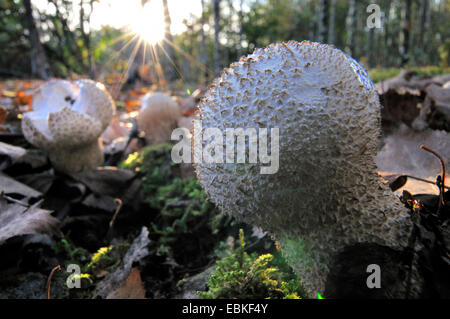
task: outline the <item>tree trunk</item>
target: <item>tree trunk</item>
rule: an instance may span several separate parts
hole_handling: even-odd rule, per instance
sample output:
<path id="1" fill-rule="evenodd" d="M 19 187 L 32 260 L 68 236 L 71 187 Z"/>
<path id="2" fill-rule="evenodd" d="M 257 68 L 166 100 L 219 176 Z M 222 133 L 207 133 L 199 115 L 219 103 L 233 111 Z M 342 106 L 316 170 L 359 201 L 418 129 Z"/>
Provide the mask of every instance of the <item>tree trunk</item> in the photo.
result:
<path id="1" fill-rule="evenodd" d="M 240 0 L 239 5 L 238 19 L 239 27 L 238 41 L 237 52 L 237 58 L 239 59 L 242 55 L 243 54 L 242 49 L 242 45 L 243 37 L 242 39 L 243 31 L 243 0 Z"/>
<path id="2" fill-rule="evenodd" d="M 346 49 L 347 53 L 348 53 L 353 56 L 355 55 L 356 35 L 356 29 L 355 31 L 356 23 L 356 0 L 350 0 L 348 14 L 346 22 L 347 26 L 347 42 Z"/>
<path id="3" fill-rule="evenodd" d="M 30 0 L 24 0 L 25 14 L 28 26 L 29 33 L 30 49 L 31 67 L 31 71 L 32 75 L 44 79 L 48 79 L 52 76 L 50 66 L 48 62 L 46 54 L 40 41 L 38 29 L 37 29 L 32 13 L 32 8 Z"/>
<path id="4" fill-rule="evenodd" d="M 204 80 L 203 78 L 204 83 L 207 83 L 209 75 L 208 68 L 207 54 L 206 43 L 206 38 L 204 30 L 205 20 L 205 5 L 204 0 L 201 0 L 201 6 L 202 10 L 201 17 L 201 31 L 200 29 L 201 35 L 201 39 L 200 58 L 200 62 L 203 67 L 204 67 L 204 73 L 203 71 Z"/>
<path id="5" fill-rule="evenodd" d="M 318 24 L 318 34 L 317 41 L 323 43 L 327 43 L 328 27 L 328 18 L 329 0 L 319 0 L 318 5 L 317 14 L 318 14 L 317 18 Z"/>
<path id="6" fill-rule="evenodd" d="M 93 4 L 94 0 L 89 0 L 90 11 L 86 16 L 83 4 L 84 6 L 84 0 L 80 0 L 80 29 L 83 41 L 87 51 L 87 59 L 86 64 L 89 75 L 92 79 L 95 77 L 93 57 L 92 54 L 91 43 L 90 30 L 88 34 L 85 29 L 85 23 L 90 23 L 90 19 L 93 9 Z"/>
<path id="7" fill-rule="evenodd" d="M 386 17 L 384 23 L 384 38 L 383 59 L 383 66 L 385 67 L 389 65 L 389 51 L 391 46 L 389 45 L 390 43 L 390 32 L 391 12 L 391 6 L 392 6 L 394 2 L 392 2 L 388 5 Z"/>
<path id="8" fill-rule="evenodd" d="M 220 61 L 222 60 L 220 52 L 219 34 L 220 32 L 220 0 L 213 0 L 214 22 L 214 28 L 215 32 L 214 37 L 214 71 L 215 75 L 219 74 L 221 70 L 221 63 Z"/>
<path id="9" fill-rule="evenodd" d="M 400 56 L 400 65 L 403 66 L 409 61 L 409 45 L 411 26 L 411 0 L 405 0 L 402 9 L 401 13 L 402 25 L 402 30 L 400 36 L 400 46 L 399 50 Z"/>
<path id="10" fill-rule="evenodd" d="M 173 80 L 176 78 L 175 63 L 175 59 L 173 45 L 173 39 L 171 31 L 171 20 L 168 5 L 168 0 L 163 0 L 165 32 L 164 33 L 164 40 L 162 45 L 163 51 L 163 58 L 162 58 L 165 77 L 168 82 Z"/>
<path id="11" fill-rule="evenodd" d="M 370 28 L 368 32 L 367 43 L 367 50 L 366 55 L 368 59 L 368 65 L 370 68 L 374 67 L 376 63 L 375 60 L 375 54 L 373 44 L 375 39 L 374 38 L 374 28 Z"/>
<path id="12" fill-rule="evenodd" d="M 328 42 L 329 44 L 333 44 L 334 42 L 335 32 L 334 34 L 335 29 L 335 25 L 336 5 L 336 0 L 331 0 L 330 15 L 329 19 L 328 32 Z"/>
<path id="13" fill-rule="evenodd" d="M 428 61 L 428 51 L 429 43 L 428 39 L 429 31 L 428 33 L 429 28 L 430 18 L 430 11 L 429 0 L 422 0 L 421 13 L 420 20 L 419 41 L 421 44 L 422 52 L 422 59 L 420 62 L 425 65 Z"/>

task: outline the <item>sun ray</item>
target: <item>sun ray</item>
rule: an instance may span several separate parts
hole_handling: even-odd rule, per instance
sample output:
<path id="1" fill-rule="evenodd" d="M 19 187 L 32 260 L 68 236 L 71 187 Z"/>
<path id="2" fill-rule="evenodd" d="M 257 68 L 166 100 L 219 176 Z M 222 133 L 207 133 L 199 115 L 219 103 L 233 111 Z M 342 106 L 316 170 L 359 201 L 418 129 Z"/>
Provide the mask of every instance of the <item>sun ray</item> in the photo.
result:
<path id="1" fill-rule="evenodd" d="M 166 50 L 165 50 L 163 45 L 160 45 L 161 49 L 163 53 L 175 69 L 182 79 L 184 81 L 183 75 L 182 74 L 175 63 Z M 167 42 L 169 42 L 165 39 L 162 40 Z"/>
<path id="2" fill-rule="evenodd" d="M 141 44 L 142 40 L 143 39 L 138 38 L 138 42 L 136 43 L 130 56 L 127 62 L 127 66 L 123 73 L 122 72 L 121 77 L 118 83 L 116 84 L 112 93 L 114 98 L 116 99 L 122 88 L 127 78 L 128 73 L 133 63 Z"/>
<path id="3" fill-rule="evenodd" d="M 178 47 L 173 43 L 166 39 L 163 39 L 163 41 L 167 43 L 171 46 L 178 52 L 185 57 L 191 62 L 194 64 L 195 64 L 203 71 L 205 71 L 207 68 L 208 67 L 204 64 L 200 62 L 189 54 L 188 54 Z"/>

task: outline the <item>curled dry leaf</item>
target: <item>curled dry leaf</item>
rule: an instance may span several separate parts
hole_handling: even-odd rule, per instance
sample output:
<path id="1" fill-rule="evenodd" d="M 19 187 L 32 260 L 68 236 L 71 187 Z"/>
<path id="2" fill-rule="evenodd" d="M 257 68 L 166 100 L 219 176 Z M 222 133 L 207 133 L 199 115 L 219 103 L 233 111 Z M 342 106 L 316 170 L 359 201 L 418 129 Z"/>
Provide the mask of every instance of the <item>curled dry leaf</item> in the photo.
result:
<path id="1" fill-rule="evenodd" d="M 34 198 L 39 197 L 43 194 L 42 193 L 26 185 L 21 183 L 14 179 L 0 172 L 0 190 L 5 194 L 19 194 L 24 196 L 25 197 L 30 197 Z"/>
<path id="2" fill-rule="evenodd" d="M 426 179 L 433 181 L 440 172 L 441 168 L 439 162 L 430 154 L 419 149 L 419 145 L 424 144 L 430 147 L 440 154 L 444 159 L 447 166 L 449 165 L 450 153 L 450 137 L 449 133 L 442 131 L 427 130 L 422 132 L 416 132 L 406 127 L 402 127 L 384 140 L 384 146 L 377 155 L 375 159 L 379 171 L 395 172 L 404 175 L 410 175 Z"/>
<path id="3" fill-rule="evenodd" d="M 29 207 L 23 206 L 16 203 L 9 203 L 4 199 L 0 197 L 0 245 L 9 238 L 20 235 L 39 233 L 59 234 L 59 221 L 50 215 L 51 211 L 46 210 L 39 208 L 40 202 L 37 203 Z"/>
<path id="4" fill-rule="evenodd" d="M 0 142 L 0 156 L 2 156 L 9 157 L 12 161 L 13 162 L 19 159 L 25 155 L 26 154 L 26 150 L 24 148 L 12 145 L 6 143 Z M 0 121 L 1 123 L 1 118 Z"/>
<path id="5" fill-rule="evenodd" d="M 133 267 L 127 279 L 118 287 L 112 291 L 107 295 L 106 299 L 145 299 L 145 290 L 141 278 L 140 273 L 137 267 Z"/>
<path id="6" fill-rule="evenodd" d="M 42 151 L 35 149 L 26 149 L 6 143 L 0 142 L 0 169 L 4 169 L 14 164 L 18 163 L 22 163 L 30 165 L 33 168 L 41 167 L 47 164 L 47 157 Z"/>
<path id="7" fill-rule="evenodd" d="M 101 195 L 106 195 L 114 197 L 122 197 L 128 188 L 129 188 L 136 176 L 136 173 L 128 170 L 118 169 L 114 167 L 100 167 L 100 168 L 71 175 L 74 179 L 82 183 L 95 193 Z"/>
<path id="8" fill-rule="evenodd" d="M 404 186 L 408 180 L 406 175 L 396 174 L 391 173 L 387 172 L 378 172 L 378 173 L 387 183 L 393 192 Z"/>

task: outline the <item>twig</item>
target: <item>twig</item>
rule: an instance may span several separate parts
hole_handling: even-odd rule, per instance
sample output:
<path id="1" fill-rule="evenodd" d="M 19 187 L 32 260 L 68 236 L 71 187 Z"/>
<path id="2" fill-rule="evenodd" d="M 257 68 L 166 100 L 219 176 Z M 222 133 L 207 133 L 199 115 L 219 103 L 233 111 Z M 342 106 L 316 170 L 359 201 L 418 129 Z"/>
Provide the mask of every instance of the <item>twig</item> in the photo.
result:
<path id="1" fill-rule="evenodd" d="M 109 227 L 106 236 L 107 241 L 111 241 L 113 237 L 114 233 L 114 224 L 119 212 L 120 212 L 121 208 L 123 204 L 122 200 L 118 198 L 115 198 L 114 200 L 118 205 L 111 220 L 109 224 Z"/>
<path id="2" fill-rule="evenodd" d="M 110 230 L 113 226 L 116 218 L 121 208 L 123 203 L 121 199 L 117 198 L 114 199 L 114 200 L 118 205 L 112 218 L 109 224 L 109 225 Z"/>
<path id="3" fill-rule="evenodd" d="M 59 265 L 55 267 L 54 267 L 51 272 L 48 278 L 47 283 L 47 299 L 51 299 L 50 297 L 50 293 L 51 283 L 53 276 L 56 271 L 61 270 L 61 266 Z"/>
<path id="4" fill-rule="evenodd" d="M 419 146 L 422 149 L 429 152 L 438 158 L 440 162 L 441 166 L 441 172 L 437 179 L 436 183 L 439 188 L 439 192 L 440 192 L 439 196 L 440 198 L 439 200 L 439 204 L 437 213 L 438 215 L 441 209 L 445 204 L 444 200 L 445 186 L 444 188 L 445 182 L 445 164 L 441 156 L 436 152 L 423 144 Z"/>
<path id="5" fill-rule="evenodd" d="M 405 177 L 413 179 L 424 182 L 431 184 L 436 185 L 436 183 L 425 179 L 410 175 L 404 175 Z M 450 189 L 450 187 L 444 185 L 443 187 L 447 189 Z"/>

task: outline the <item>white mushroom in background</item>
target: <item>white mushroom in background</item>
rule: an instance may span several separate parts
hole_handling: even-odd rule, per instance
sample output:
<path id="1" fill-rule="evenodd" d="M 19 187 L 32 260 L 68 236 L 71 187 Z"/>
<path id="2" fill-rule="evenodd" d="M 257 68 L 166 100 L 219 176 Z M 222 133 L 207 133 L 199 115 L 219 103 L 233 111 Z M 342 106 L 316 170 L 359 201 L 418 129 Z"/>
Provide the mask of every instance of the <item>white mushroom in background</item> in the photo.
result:
<path id="1" fill-rule="evenodd" d="M 141 109 L 137 117 L 137 122 L 139 130 L 145 133 L 145 139 L 148 144 L 156 144 L 170 141 L 172 130 L 177 127 L 177 121 L 181 116 L 181 112 L 179 107 L 175 100 L 170 95 L 158 92 L 156 93 L 151 93 L 147 94 L 143 97 Z"/>
<path id="2" fill-rule="evenodd" d="M 52 163 L 56 170 L 67 173 L 74 173 L 97 167 L 103 163 L 104 159 L 101 141 L 99 137 L 111 121 L 115 111 L 115 104 L 103 84 L 84 79 L 71 82 L 64 80 L 52 80 L 39 87 L 33 96 L 32 107 L 32 112 L 24 113 L 22 121 L 22 130 L 25 137 L 31 144 L 46 151 Z"/>
<path id="3" fill-rule="evenodd" d="M 287 259 L 299 276 L 311 296 L 323 293 L 333 257 L 346 246 L 362 243 L 373 243 L 399 250 L 406 248 L 412 225 L 408 211 L 386 185 L 380 182 L 374 158 L 380 133 L 380 106 L 378 96 L 365 70 L 352 58 L 331 46 L 308 42 L 299 43 L 292 41 L 259 49 L 222 71 L 199 105 L 202 128 L 218 128 L 223 131 L 227 128 L 279 128 L 279 170 L 274 174 L 260 174 L 261 163 L 197 163 L 196 168 L 198 179 L 211 199 L 222 211 L 250 224 L 258 226 L 274 235 Z M 203 149 L 207 149 L 210 141 L 204 141 Z"/>

